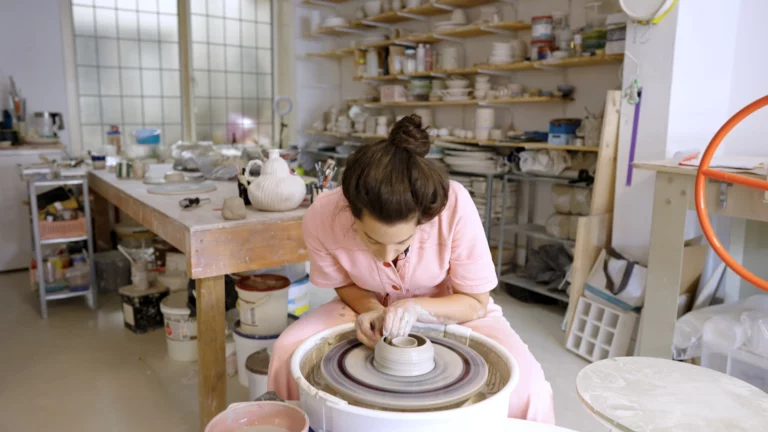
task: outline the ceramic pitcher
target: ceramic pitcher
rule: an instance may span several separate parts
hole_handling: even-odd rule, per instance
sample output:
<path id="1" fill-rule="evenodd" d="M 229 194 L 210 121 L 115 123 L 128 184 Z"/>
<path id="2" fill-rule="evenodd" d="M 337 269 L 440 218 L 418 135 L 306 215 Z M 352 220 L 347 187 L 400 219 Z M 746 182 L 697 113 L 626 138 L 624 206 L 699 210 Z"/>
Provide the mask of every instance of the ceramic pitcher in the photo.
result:
<path id="1" fill-rule="evenodd" d="M 253 160 L 249 162 L 246 168 L 246 177 L 249 181 L 248 194 L 251 203 L 256 209 L 266 211 L 287 211 L 297 208 L 304 200 L 306 193 L 305 181 L 298 175 L 292 174 L 287 162 L 281 158 L 279 149 L 270 149 L 268 161 Z M 258 178 L 250 176 L 250 169 L 253 164 L 261 165 L 261 174 Z"/>

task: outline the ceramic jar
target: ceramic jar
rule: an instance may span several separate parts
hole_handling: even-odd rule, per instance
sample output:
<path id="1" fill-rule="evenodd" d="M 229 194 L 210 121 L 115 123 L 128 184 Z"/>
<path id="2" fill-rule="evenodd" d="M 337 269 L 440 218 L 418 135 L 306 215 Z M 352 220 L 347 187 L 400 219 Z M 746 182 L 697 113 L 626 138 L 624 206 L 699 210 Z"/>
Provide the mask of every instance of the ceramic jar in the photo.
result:
<path id="1" fill-rule="evenodd" d="M 300 176 L 292 174 L 287 162 L 281 158 L 279 149 L 270 149 L 268 161 L 253 160 L 249 162 L 246 168 L 246 176 L 250 183 L 248 187 L 248 196 L 252 204 L 256 209 L 266 211 L 287 211 L 297 208 L 304 200 L 306 193 L 306 186 L 304 181 Z M 249 175 L 252 164 L 261 165 L 261 176 L 253 178 Z"/>
<path id="2" fill-rule="evenodd" d="M 408 336 L 394 338 L 390 341 L 385 341 L 383 337 L 376 345 L 374 349 L 374 366 L 380 371 L 390 375 L 401 376 L 417 376 L 422 375 L 432 370 L 435 366 L 434 357 L 434 348 L 430 340 L 420 335 L 412 334 Z"/>

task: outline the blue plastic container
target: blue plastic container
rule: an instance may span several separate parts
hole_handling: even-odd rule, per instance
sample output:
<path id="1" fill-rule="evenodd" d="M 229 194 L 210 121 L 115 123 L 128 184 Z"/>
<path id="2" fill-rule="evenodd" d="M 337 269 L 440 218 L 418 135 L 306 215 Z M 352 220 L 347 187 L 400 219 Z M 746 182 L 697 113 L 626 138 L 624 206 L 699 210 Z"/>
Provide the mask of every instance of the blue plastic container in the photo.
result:
<path id="1" fill-rule="evenodd" d="M 550 121 L 549 134 L 575 134 L 577 129 L 581 124 L 581 119 L 577 118 L 562 118 L 558 119 L 554 119 Z"/>
<path id="2" fill-rule="evenodd" d="M 159 129 L 140 129 L 135 132 L 135 136 L 137 144 L 154 145 L 160 144 L 161 137 L 161 133 Z"/>

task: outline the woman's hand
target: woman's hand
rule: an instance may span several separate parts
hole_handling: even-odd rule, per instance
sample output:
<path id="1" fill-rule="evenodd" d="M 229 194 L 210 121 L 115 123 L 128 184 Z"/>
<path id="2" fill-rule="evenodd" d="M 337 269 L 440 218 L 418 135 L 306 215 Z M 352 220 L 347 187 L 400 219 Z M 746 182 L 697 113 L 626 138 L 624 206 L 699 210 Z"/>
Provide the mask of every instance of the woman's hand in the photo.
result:
<path id="1" fill-rule="evenodd" d="M 384 327 L 384 309 L 376 309 L 358 315 L 356 322 L 356 329 L 357 339 L 362 343 L 372 349 L 379 340 L 384 335 L 383 331 Z"/>
<path id="2" fill-rule="evenodd" d="M 384 310 L 383 336 L 392 338 L 406 336 L 409 334 L 413 325 L 419 318 L 420 313 L 425 311 L 418 304 L 416 300 L 410 299 L 406 299 L 395 302 Z"/>

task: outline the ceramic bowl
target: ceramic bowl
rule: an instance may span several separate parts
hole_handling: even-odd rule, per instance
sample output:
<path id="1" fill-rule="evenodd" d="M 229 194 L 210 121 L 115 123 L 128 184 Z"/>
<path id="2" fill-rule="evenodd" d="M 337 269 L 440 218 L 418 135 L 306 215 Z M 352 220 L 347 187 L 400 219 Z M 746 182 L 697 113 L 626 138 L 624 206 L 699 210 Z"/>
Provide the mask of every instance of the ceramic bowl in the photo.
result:
<path id="1" fill-rule="evenodd" d="M 561 92 L 563 97 L 567 97 L 571 96 L 574 92 L 576 88 L 572 85 L 558 85 L 557 88 L 558 91 Z"/>
<path id="2" fill-rule="evenodd" d="M 371 0 L 373 1 L 368 1 L 363 4 L 363 7 L 366 17 L 370 17 L 381 14 L 382 6 L 380 0 Z"/>
<path id="3" fill-rule="evenodd" d="M 446 86 L 450 89 L 463 89 L 465 88 L 469 85 L 470 81 L 465 79 L 448 79 L 450 80 L 445 80 L 445 82 Z"/>
<path id="4" fill-rule="evenodd" d="M 235 432 L 253 429 L 258 430 L 283 430 L 287 432 L 307 432 L 309 428 L 309 420 L 306 414 L 299 408 L 284 402 L 266 401 L 238 403 L 231 405 L 225 410 L 217 415 L 205 428 L 205 432 Z"/>
<path id="5" fill-rule="evenodd" d="M 473 90 L 469 88 L 455 88 L 453 89 L 449 89 L 441 90 L 440 93 L 443 97 L 456 97 L 465 96 L 469 95 L 469 93 Z"/>
<path id="6" fill-rule="evenodd" d="M 417 376 L 422 375 L 430 371 L 434 368 L 434 348 L 430 340 L 421 335 L 411 334 L 407 336 L 394 338 L 390 340 L 383 338 L 377 343 L 374 349 L 374 358 L 373 365 L 381 372 L 397 376 Z"/>

